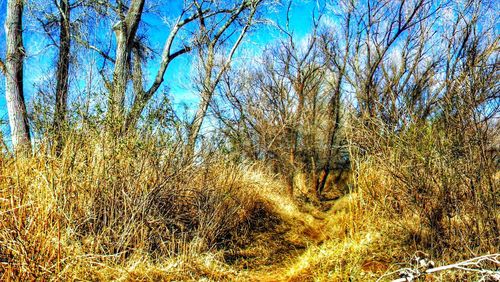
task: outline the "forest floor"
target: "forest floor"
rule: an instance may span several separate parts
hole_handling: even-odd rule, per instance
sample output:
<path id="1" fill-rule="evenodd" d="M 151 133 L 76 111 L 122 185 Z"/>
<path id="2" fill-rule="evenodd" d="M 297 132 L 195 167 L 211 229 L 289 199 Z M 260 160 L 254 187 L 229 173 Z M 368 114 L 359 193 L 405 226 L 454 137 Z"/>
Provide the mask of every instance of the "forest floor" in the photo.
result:
<path id="1" fill-rule="evenodd" d="M 33 159 L 26 163 L 4 163 L 0 171 L 0 281 L 54 280 L 103 281 L 373 281 L 410 264 L 411 259 L 418 249 L 412 239 L 412 230 L 419 230 L 418 221 L 414 214 L 400 215 L 387 209 L 384 195 L 375 200 L 374 194 L 387 195 L 385 189 L 390 183 L 370 165 L 361 166 L 353 185 L 356 189 L 335 200 L 312 203 L 290 196 L 282 179 L 265 172 L 261 167 L 253 165 L 212 164 L 204 170 L 187 170 L 178 178 L 164 178 L 164 171 L 137 171 L 136 159 L 130 158 L 114 164 L 118 168 L 110 172 L 98 158 L 78 162 L 78 156 L 66 163 L 47 159 Z M 435 264 L 445 266 L 456 259 L 443 256 Z M 430 278 L 440 281 L 451 281 L 440 274 Z M 397 276 L 386 276 L 382 281 L 390 281 Z"/>
<path id="2" fill-rule="evenodd" d="M 272 220 L 259 222 L 260 226 L 254 226 L 249 234 L 243 240 L 221 250 L 216 250 L 209 255 L 204 255 L 194 260 L 190 258 L 185 261 L 183 266 L 175 263 L 151 266 L 145 273 L 154 273 L 153 269 L 157 270 L 160 277 L 164 277 L 161 273 L 169 272 L 171 276 L 167 278 L 176 280 L 245 281 L 374 281 L 396 267 L 391 252 L 400 252 L 395 242 L 391 243 L 384 239 L 381 228 L 383 219 L 377 225 L 359 213 L 360 196 L 356 193 L 351 193 L 333 201 L 322 202 L 320 206 L 307 205 L 299 206 L 282 198 L 271 197 L 270 200 L 275 206 L 276 215 L 264 215 Z M 123 280 L 133 280 L 138 277 L 144 277 L 144 270 L 141 266 L 133 276 L 133 269 L 127 269 Z M 192 274 L 186 276 L 186 270 Z"/>
<path id="3" fill-rule="evenodd" d="M 380 233 L 366 230 L 366 226 L 360 226 L 361 222 L 356 222 L 356 211 L 359 198 L 357 194 L 353 193 L 334 201 L 322 202 L 320 208 L 310 205 L 292 210 L 291 214 L 283 217 L 294 218 L 296 225 L 290 222 L 276 225 L 275 232 L 268 231 L 256 235 L 256 239 L 239 252 L 243 254 L 251 253 L 255 257 L 244 255 L 232 263 L 232 267 L 239 270 L 236 277 L 242 280 L 255 281 L 318 281 L 375 280 L 390 268 L 390 261 L 375 254 L 372 249 L 380 242 Z"/>

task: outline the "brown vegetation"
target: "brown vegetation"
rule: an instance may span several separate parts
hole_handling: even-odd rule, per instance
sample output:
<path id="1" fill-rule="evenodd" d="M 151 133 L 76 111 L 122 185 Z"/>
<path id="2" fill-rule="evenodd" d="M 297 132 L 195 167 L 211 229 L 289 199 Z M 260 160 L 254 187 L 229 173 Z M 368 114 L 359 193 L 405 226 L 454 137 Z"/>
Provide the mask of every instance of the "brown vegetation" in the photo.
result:
<path id="1" fill-rule="evenodd" d="M 367 281 L 397 279 L 398 269 L 414 270 L 423 256 L 441 271 L 419 272 L 417 276 L 426 280 L 477 280 L 499 272 L 498 257 L 500 242 L 498 141 L 499 137 L 498 32 L 494 1 L 337 1 L 322 6 L 312 19 L 312 31 L 299 41 L 289 28 L 292 3 L 283 6 L 275 1 L 256 0 L 226 1 L 183 1 L 160 53 L 149 46 L 143 16 L 159 8 L 144 0 L 118 1 L 55 1 L 56 12 L 49 17 L 40 2 L 26 2 L 31 12 L 26 18 L 37 17 L 47 38 L 59 34 L 58 58 L 54 84 L 55 101 L 40 88 L 27 116 L 22 88 L 22 1 L 8 0 L 9 9 L 18 9 L 9 18 L 9 33 L 6 63 L 0 62 L 6 81 L 12 140 L 0 144 L 0 281 L 60 280 L 123 281 L 199 280 L 232 281 Z M 201 100 L 193 116 L 180 117 L 183 111 L 169 100 L 152 98 L 163 84 L 165 74 L 172 60 L 192 53 L 193 87 Z M 276 10 L 286 11 L 286 24 L 276 26 L 282 36 L 250 61 L 235 50 L 243 46 L 244 36 L 268 22 L 266 16 Z M 116 39 L 107 47 L 84 30 L 94 28 L 91 22 L 102 18 L 119 20 L 107 32 Z M 89 63 L 89 74 L 77 63 L 77 50 L 82 57 L 94 52 L 102 58 Z M 157 58 L 159 66 L 149 87 L 143 87 L 152 68 L 146 61 Z M 442 265 L 467 260 L 472 271 Z M 85 85 L 79 98 L 69 105 L 73 87 Z M 491 258 L 484 266 L 468 258 Z M 76 82 L 68 78 L 73 70 L 83 77 Z M 489 271 L 473 272 L 483 266 Z"/>

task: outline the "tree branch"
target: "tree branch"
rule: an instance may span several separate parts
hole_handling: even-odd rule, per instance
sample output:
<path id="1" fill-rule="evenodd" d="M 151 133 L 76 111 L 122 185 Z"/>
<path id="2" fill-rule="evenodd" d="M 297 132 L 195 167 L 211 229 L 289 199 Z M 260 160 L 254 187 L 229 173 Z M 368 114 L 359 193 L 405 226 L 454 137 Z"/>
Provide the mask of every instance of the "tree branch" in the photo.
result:
<path id="1" fill-rule="evenodd" d="M 145 98 L 148 99 L 153 96 L 160 86 L 164 79 L 164 75 L 171 61 L 177 57 L 181 55 L 190 51 L 192 47 L 186 46 L 172 54 L 171 51 L 174 40 L 182 27 L 195 20 L 204 14 L 209 12 L 211 10 L 207 9 L 200 14 L 199 12 L 194 14 L 189 17 L 181 20 L 185 13 L 185 11 L 182 12 L 180 16 L 179 16 L 175 25 L 166 41 L 162 54 L 161 63 L 154 81 L 150 88 L 146 91 Z M 208 16 L 212 16 L 218 13 L 213 13 Z"/>
<path id="2" fill-rule="evenodd" d="M 217 75 L 217 76 L 214 82 L 214 87 L 218 84 L 223 74 L 229 67 L 231 63 L 233 57 L 238 47 L 241 43 L 248 29 L 251 25 L 254 16 L 256 12 L 256 8 L 253 8 L 245 25 L 241 31 L 236 41 L 232 47 L 226 59 L 226 61 L 222 68 Z M 242 12 L 240 10 L 240 12 L 238 14 Z"/>
<path id="3" fill-rule="evenodd" d="M 113 63 L 115 63 L 115 59 L 109 56 L 108 54 L 97 47 L 93 45 L 91 45 L 86 41 L 85 41 L 78 37 L 74 37 L 74 40 L 78 43 L 86 48 L 94 51 L 101 55 L 103 58 Z"/>
<path id="4" fill-rule="evenodd" d="M 6 75 L 6 68 L 4 63 L 0 58 L 0 72 L 5 75 Z"/>

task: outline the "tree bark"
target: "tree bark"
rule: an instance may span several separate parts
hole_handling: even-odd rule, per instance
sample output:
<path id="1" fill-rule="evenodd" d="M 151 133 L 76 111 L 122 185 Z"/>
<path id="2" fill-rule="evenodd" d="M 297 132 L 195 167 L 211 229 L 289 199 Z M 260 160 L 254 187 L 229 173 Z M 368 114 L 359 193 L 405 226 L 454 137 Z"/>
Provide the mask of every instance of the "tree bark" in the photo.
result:
<path id="1" fill-rule="evenodd" d="M 30 154 L 30 149 L 31 145 L 29 128 L 26 108 L 23 90 L 23 71 L 24 51 L 22 37 L 22 17 L 24 5 L 22 0 L 9 0 L 7 4 L 7 12 L 5 24 L 7 50 L 5 67 L 6 85 L 5 89 L 11 135 L 13 148 L 16 153 Z"/>
<path id="2" fill-rule="evenodd" d="M 207 112 L 209 104 L 212 98 L 213 91 L 203 91 L 199 107 L 191 124 L 188 136 L 188 141 L 186 149 L 186 158 L 188 161 L 192 159 L 194 155 L 196 141 L 198 137 L 202 124 Z"/>
<path id="3" fill-rule="evenodd" d="M 53 125 L 54 133 L 55 135 L 56 151 L 59 155 L 63 145 L 63 130 L 66 122 L 67 102 L 69 84 L 68 82 L 69 78 L 70 50 L 71 39 L 70 38 L 70 10 L 68 0 L 60 0 L 59 5 L 60 23 L 59 54 L 57 67 L 56 104 Z"/>
<path id="4" fill-rule="evenodd" d="M 119 12 L 122 17 L 121 21 L 116 24 L 113 28 L 115 32 L 117 43 L 115 63 L 114 67 L 112 89 L 109 101 L 109 109 L 108 109 L 111 118 L 116 120 L 122 124 L 124 116 L 124 104 L 128 81 L 129 79 L 129 67 L 131 58 L 131 54 L 138 26 L 142 16 L 145 0 L 133 0 L 131 3 L 126 16 L 122 16 L 120 10 Z"/>

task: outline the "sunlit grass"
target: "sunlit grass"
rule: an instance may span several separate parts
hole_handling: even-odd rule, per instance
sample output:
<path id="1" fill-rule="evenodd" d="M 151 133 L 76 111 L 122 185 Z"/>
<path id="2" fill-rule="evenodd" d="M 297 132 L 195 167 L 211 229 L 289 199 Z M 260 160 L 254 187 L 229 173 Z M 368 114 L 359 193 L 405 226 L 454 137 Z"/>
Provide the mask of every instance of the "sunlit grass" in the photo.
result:
<path id="1" fill-rule="evenodd" d="M 261 163 L 234 164 L 220 156 L 211 156 L 203 163 L 180 166 L 174 156 L 179 153 L 160 148 L 147 140 L 127 140 L 111 149 L 96 137 L 69 142 L 61 158 L 55 158 L 48 154 L 37 154 L 31 158 L 14 160 L 4 157 L 0 170 L 0 280 L 60 280 L 137 281 L 181 280 L 302 281 L 373 281 L 407 261 L 418 248 L 409 238 L 412 231 L 419 228 L 419 217 L 415 214 L 398 215 L 387 209 L 387 197 L 393 184 L 389 176 L 378 170 L 368 158 L 357 165 L 350 193 L 334 201 L 323 202 L 318 206 L 298 200 L 289 195 L 286 184 L 279 175 L 273 174 Z M 457 218 L 457 227 L 465 219 Z"/>

